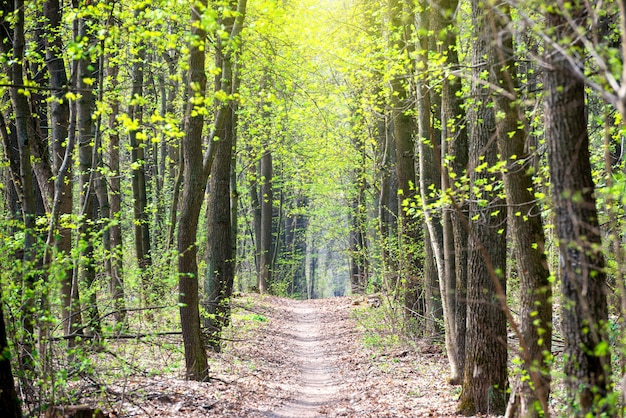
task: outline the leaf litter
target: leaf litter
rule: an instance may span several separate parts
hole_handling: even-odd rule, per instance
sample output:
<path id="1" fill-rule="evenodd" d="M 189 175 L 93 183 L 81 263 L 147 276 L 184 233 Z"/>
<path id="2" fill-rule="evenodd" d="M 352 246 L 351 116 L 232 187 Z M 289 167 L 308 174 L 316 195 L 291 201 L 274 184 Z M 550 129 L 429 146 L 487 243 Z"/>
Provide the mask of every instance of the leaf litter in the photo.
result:
<path id="1" fill-rule="evenodd" d="M 144 363 L 132 370 L 155 368 L 152 373 L 129 374 L 106 383 L 99 383 L 96 390 L 82 390 L 81 403 L 97 405 L 110 417 L 331 417 L 454 417 L 460 388 L 447 383 L 447 361 L 440 348 L 427 343 L 420 349 L 398 345 L 384 348 L 372 348 L 363 344 L 365 331 L 356 321 L 353 312 L 360 309 L 376 309 L 355 305 L 350 297 L 303 301 L 253 294 L 234 298 L 231 326 L 223 333 L 224 347 L 220 353 L 210 353 L 211 380 L 207 383 L 184 380 L 181 337 L 172 337 L 168 347 L 178 347 L 174 354 L 169 350 L 166 356 L 149 352 L 134 354 L 134 359 Z M 168 365 L 160 364 L 160 371 L 151 361 L 157 363 L 167 358 Z"/>

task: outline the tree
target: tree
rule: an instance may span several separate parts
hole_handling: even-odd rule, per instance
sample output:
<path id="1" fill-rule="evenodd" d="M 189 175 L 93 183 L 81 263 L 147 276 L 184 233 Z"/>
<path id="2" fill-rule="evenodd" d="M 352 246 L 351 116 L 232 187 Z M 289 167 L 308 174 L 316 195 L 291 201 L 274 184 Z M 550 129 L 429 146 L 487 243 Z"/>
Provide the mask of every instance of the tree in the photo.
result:
<path id="1" fill-rule="evenodd" d="M 484 13 L 483 3 L 478 0 L 472 0 L 472 20 L 476 36 L 472 58 L 472 77 L 471 96 L 474 102 L 468 116 L 470 128 L 469 143 L 470 179 L 471 190 L 470 205 L 470 227 L 467 294 L 467 323 L 464 370 L 461 396 L 458 409 L 464 414 L 489 413 L 503 414 L 507 403 L 507 319 L 504 311 L 506 304 L 506 216 L 505 203 L 496 191 L 501 180 L 496 164 L 498 160 L 496 144 L 491 137 L 496 129 L 496 119 L 491 103 L 491 90 L 481 82 L 494 65 L 490 42 L 489 24 Z"/>
<path id="2" fill-rule="evenodd" d="M 5 417 L 10 418 L 21 418 L 22 416 L 19 400 L 15 388 L 13 375 L 11 367 L 11 354 L 7 339 L 7 335 L 5 326 L 3 308 L 3 303 L 0 303 L 0 410 L 2 410 Z M 0 300 L 2 299 L 0 291 Z"/>
<path id="3" fill-rule="evenodd" d="M 441 185 L 445 200 L 442 212 L 442 234 L 443 272 L 439 273 L 442 286 L 443 307 L 447 317 L 445 324 L 446 351 L 449 361 L 451 374 L 450 383 L 455 384 L 461 383 L 464 366 L 466 321 L 466 286 L 467 282 L 468 206 L 463 180 L 466 176 L 468 157 L 467 129 L 465 123 L 465 112 L 461 107 L 461 81 L 454 73 L 458 71 L 459 63 L 457 48 L 457 27 L 455 18 L 459 4 L 454 0 L 441 0 L 434 7 L 431 16 L 432 36 L 440 41 L 436 43 L 439 60 L 445 59 L 441 83 Z"/>
<path id="4" fill-rule="evenodd" d="M 11 85 L 9 91 L 13 112 L 18 152 L 16 156 L 18 160 L 12 166 L 20 171 L 13 174 L 13 179 L 19 179 L 16 187 L 21 204 L 24 235 L 22 259 L 23 259 L 23 311 L 22 324 L 24 331 L 18 358 L 22 371 L 33 370 L 34 364 L 32 355 L 34 351 L 34 327 L 35 323 L 33 290 L 36 277 L 35 267 L 37 260 L 36 234 L 35 227 L 36 216 L 35 185 L 31 160 L 30 141 L 34 139 L 33 124 L 29 123 L 32 117 L 26 93 L 22 89 L 25 83 L 23 60 L 25 48 L 25 22 L 24 3 L 19 0 L 13 2 L 9 0 L 2 3 L 2 10 L 3 16 L 14 16 L 13 25 L 6 19 L 2 20 L 0 39 L 0 46 L 2 53 L 7 59 L 9 63 L 7 71 Z"/>
<path id="5" fill-rule="evenodd" d="M 235 252 L 232 244 L 233 226 L 231 197 L 234 190 L 231 190 L 231 176 L 236 140 L 236 109 L 234 101 L 230 101 L 227 105 L 224 123 L 216 135 L 219 139 L 216 145 L 215 157 L 209 180 L 209 195 L 207 203 L 207 275 L 205 280 L 204 305 L 207 311 L 206 326 L 210 335 L 208 343 L 215 350 L 219 350 L 221 343 L 219 338 L 222 329 L 228 322 L 230 311 L 228 304 L 233 291 L 235 268 Z M 237 93 L 236 88 L 234 69 L 238 55 L 234 52 L 238 47 L 233 43 L 239 40 L 230 37 L 235 21 L 235 15 L 229 16 L 223 12 L 221 23 L 229 37 L 224 39 L 218 36 L 216 48 L 216 67 L 223 69 L 216 77 L 215 90 L 231 97 Z M 231 11 L 236 8 L 238 2 L 234 1 L 229 4 Z"/>
<path id="6" fill-rule="evenodd" d="M 196 239 L 199 215 L 206 183 L 205 168 L 202 150 L 202 134 L 204 123 L 204 100 L 206 92 L 205 55 L 205 45 L 207 38 L 207 31 L 211 29 L 215 22 L 209 26 L 204 18 L 208 3 L 204 0 L 191 5 L 191 26 L 192 40 L 190 45 L 188 79 L 189 99 L 185 116 L 185 136 L 183 142 L 184 179 L 177 244 L 179 253 L 178 264 L 180 315 L 185 354 L 187 379 L 204 381 L 208 379 L 208 364 L 200 327 L 200 321 L 198 291 L 198 275 Z M 213 156 L 209 156 L 207 163 L 212 163 Z M 212 146 L 209 152 L 213 152 Z"/>
<path id="7" fill-rule="evenodd" d="M 97 216 L 95 188 L 95 184 L 93 180 L 95 164 L 94 143 L 95 132 L 93 116 L 96 104 L 94 90 L 97 85 L 95 57 L 91 55 L 90 50 L 94 42 L 93 34 L 89 26 L 94 23 L 95 16 L 89 11 L 85 10 L 85 14 L 75 19 L 74 24 L 74 38 L 80 40 L 81 52 L 75 57 L 76 73 L 74 83 L 76 90 L 80 92 L 75 103 L 76 127 L 76 134 L 78 149 L 79 211 L 80 264 L 76 266 L 74 274 L 80 277 L 87 289 L 87 303 L 88 329 L 90 333 L 101 334 L 100 317 L 97 304 L 96 290 L 94 286 L 96 275 L 96 268 L 94 256 L 94 233 Z M 76 1 L 73 7 L 78 8 Z"/>
<path id="8" fill-rule="evenodd" d="M 528 138 L 527 122 L 520 108 L 518 93 L 518 84 L 513 45 L 513 34 L 505 27 L 510 18 L 510 8 L 505 5 L 498 7 L 493 2 L 489 6 L 488 17 L 492 31 L 492 39 L 499 39 L 490 49 L 494 63 L 491 73 L 491 82 L 503 90 L 494 96 L 495 111 L 498 116 L 496 123 L 497 142 L 501 160 L 505 163 L 503 179 L 508 211 L 508 223 L 513 241 L 518 274 L 520 279 L 520 357 L 523 362 L 523 371 L 519 373 L 518 387 L 520 402 L 519 415 L 525 417 L 537 417 L 548 413 L 548 400 L 550 392 L 550 372 L 552 337 L 552 292 L 549 269 L 545 251 L 545 239 L 540 208 L 535 197 L 531 167 L 532 159 L 526 149 L 526 142 Z M 511 400 L 516 401 L 514 395 Z"/>
<path id="9" fill-rule="evenodd" d="M 410 72 L 410 49 L 407 40 L 411 38 L 411 13 L 404 1 L 389 0 L 388 9 L 390 24 L 390 50 L 399 58 L 393 69 L 390 82 L 390 101 L 396 162 L 396 172 L 398 183 L 398 197 L 401 203 L 399 226 L 399 245 L 400 249 L 399 268 L 399 274 L 404 283 L 406 312 L 413 312 L 415 316 L 423 316 L 422 285 L 418 280 L 419 265 L 416 246 L 418 242 L 418 229 L 413 214 L 409 213 L 408 206 L 414 199 L 416 191 L 414 135 L 415 131 L 415 120 L 411 113 L 413 98 L 409 96 L 409 86 L 406 80 L 407 72 Z"/>
<path id="10" fill-rule="evenodd" d="M 216 149 L 215 143 L 221 139 L 216 134 L 223 131 L 228 112 L 229 102 L 233 98 L 228 96 L 225 101 L 219 101 L 213 125 L 208 140 L 208 150 L 203 154 L 202 134 L 204 125 L 204 116 L 207 112 L 205 105 L 206 86 L 207 80 L 205 72 L 205 44 L 207 40 L 207 32 L 217 28 L 217 23 L 207 8 L 207 2 L 199 2 L 191 7 L 191 38 L 188 79 L 189 98 L 185 118 L 185 137 L 183 141 L 184 183 L 181 212 L 178 234 L 178 241 L 179 261 L 178 259 L 180 313 L 185 351 L 187 378 L 194 380 L 208 380 L 208 367 L 200 327 L 198 288 L 198 275 L 196 235 L 198 228 L 198 218 L 208 177 L 215 157 Z M 231 43 L 241 34 L 247 4 L 246 0 L 240 0 L 237 7 L 236 18 L 230 33 L 226 33 Z M 232 83 L 232 67 L 224 66 L 222 70 L 222 79 Z M 231 86 L 222 85 L 222 92 L 229 92 Z M 225 61 L 231 58 L 225 55 Z M 231 245 L 230 241 L 225 245 Z"/>
<path id="11" fill-rule="evenodd" d="M 148 197 L 146 187 L 146 150 L 145 135 L 142 131 L 144 106 L 144 68 L 146 64 L 146 46 L 145 41 L 141 39 L 136 40 L 136 53 L 133 57 L 132 74 L 132 85 L 129 109 L 129 116 L 132 126 L 129 130 L 129 144 L 131 148 L 132 182 L 135 246 L 137 260 L 142 276 L 142 282 L 145 294 L 144 302 L 147 306 L 151 304 L 151 296 L 156 292 L 155 279 L 149 270 L 152 264 L 150 233 L 150 227 L 147 212 Z M 141 3 L 135 6 L 134 15 L 134 20 L 141 24 L 144 20 L 144 15 L 147 7 L 145 3 Z M 140 33 L 134 35 L 140 37 Z"/>
<path id="12" fill-rule="evenodd" d="M 562 331 L 565 343 L 564 353 L 567 393 L 571 401 L 570 412 L 580 414 L 599 414 L 609 406 L 604 400 L 611 392 L 611 368 L 608 329 L 608 316 L 606 278 L 604 258 L 601 252 L 601 239 L 591 171 L 585 102 L 585 82 L 576 76 L 578 69 L 573 67 L 571 62 L 562 50 L 551 47 L 547 50 L 544 82 L 545 94 L 545 123 L 555 219 L 555 224 L 559 247 L 562 302 Z M 551 9 L 547 15 L 547 24 L 556 38 L 565 39 L 574 35 L 565 15 L 556 9 Z M 581 24 L 585 16 L 584 6 L 576 1 L 568 12 L 568 17 Z M 571 46 L 575 50 L 582 48 L 579 41 Z"/>
<path id="13" fill-rule="evenodd" d="M 44 13 L 47 23 L 44 27 L 44 39 L 46 47 L 46 64 L 49 76 L 49 83 L 53 100 L 49 100 L 50 129 L 53 171 L 56 177 L 54 195 L 52 202 L 52 214 L 50 236 L 54 233 L 54 229 L 58 227 L 56 235 L 56 248 L 66 264 L 64 276 L 61 280 L 62 316 L 63 328 L 66 335 L 73 335 L 81 322 L 78 295 L 78 283 L 74 281 L 73 267 L 68 258 L 72 249 L 72 235 L 66 219 L 59 224 L 59 217 L 66 217 L 73 212 L 73 193 L 71 179 L 71 171 L 73 155 L 74 132 L 69 132 L 70 114 L 69 101 L 66 97 L 66 89 L 68 85 L 68 78 L 64 60 L 58 58 L 63 48 L 63 43 L 60 35 L 62 14 L 58 0 L 49 0 L 44 3 Z M 71 138 L 72 140 L 66 144 L 66 140 Z"/>
<path id="14" fill-rule="evenodd" d="M 271 281 L 272 267 L 272 229 L 273 207 L 273 183 L 272 185 L 273 170 L 272 155 L 271 150 L 265 150 L 261 156 L 260 165 L 260 174 L 262 182 L 260 188 L 260 228 L 259 239 L 260 243 L 259 250 L 259 258 L 260 272 L 258 288 L 261 293 L 268 292 Z"/>

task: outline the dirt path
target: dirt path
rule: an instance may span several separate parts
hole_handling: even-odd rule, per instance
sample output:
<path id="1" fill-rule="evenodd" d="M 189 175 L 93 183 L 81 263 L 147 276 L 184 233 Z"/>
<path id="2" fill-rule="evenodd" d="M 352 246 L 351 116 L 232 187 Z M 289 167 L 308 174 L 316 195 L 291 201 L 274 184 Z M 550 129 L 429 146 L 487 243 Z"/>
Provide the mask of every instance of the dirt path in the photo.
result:
<path id="1" fill-rule="evenodd" d="M 338 364 L 340 360 L 335 349 L 340 343 L 340 335 L 335 335 L 328 332 L 332 327 L 321 305 L 308 301 L 289 303 L 286 310 L 288 321 L 284 322 L 284 336 L 285 340 L 284 353 L 287 362 L 286 366 L 297 372 L 298 376 L 293 395 L 286 404 L 274 411 L 268 413 L 267 417 L 316 417 L 326 413 L 340 398 L 341 385 L 338 376 Z"/>
<path id="2" fill-rule="evenodd" d="M 210 355 L 211 382 L 192 382 L 181 379 L 182 369 L 170 375 L 159 373 L 153 377 L 133 376 L 109 387 L 110 393 L 116 393 L 104 402 L 116 417 L 208 417 L 270 418 L 349 417 L 393 418 L 408 417 L 453 417 L 459 389 L 446 383 L 447 371 L 446 361 L 439 347 L 427 342 L 408 345 L 398 344 L 397 338 L 391 334 L 368 334 L 363 330 L 373 325 L 358 322 L 368 318 L 384 322 L 385 315 L 362 305 L 356 306 L 349 297 L 310 301 L 297 301 L 268 296 L 248 295 L 235 300 L 232 327 L 223 334 L 226 342 L 223 352 Z M 170 351 L 155 351 L 166 359 L 168 365 L 183 364 L 182 357 L 172 357 Z M 146 359 L 151 356 L 145 351 L 140 358 Z M 124 393 L 124 400 L 119 400 L 119 393 Z M 355 316 L 355 311 L 366 310 Z"/>

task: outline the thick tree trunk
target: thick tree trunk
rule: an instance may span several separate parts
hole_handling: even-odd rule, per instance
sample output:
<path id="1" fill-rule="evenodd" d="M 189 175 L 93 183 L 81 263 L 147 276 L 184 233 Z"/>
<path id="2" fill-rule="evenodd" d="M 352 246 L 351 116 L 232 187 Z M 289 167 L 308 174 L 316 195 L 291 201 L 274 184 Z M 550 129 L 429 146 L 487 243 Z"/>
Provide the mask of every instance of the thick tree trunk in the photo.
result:
<path id="1" fill-rule="evenodd" d="M 64 60 L 60 58 L 63 48 L 62 40 L 58 32 L 61 25 L 61 12 L 58 0 L 49 0 L 44 3 L 44 14 L 47 20 L 46 31 L 44 38 L 46 45 L 46 63 L 49 75 L 51 94 L 54 99 L 49 102 L 50 126 L 50 133 L 52 145 L 52 154 L 53 174 L 57 177 L 56 181 L 53 201 L 53 216 L 58 217 L 70 215 L 73 209 L 73 194 L 71 178 L 72 156 L 71 150 L 73 141 L 66 145 L 69 136 L 70 112 L 69 101 L 65 99 L 65 88 L 69 85 Z M 53 224 L 58 224 L 55 243 L 59 256 L 63 257 L 66 264 L 61 282 L 62 316 L 63 328 L 66 335 L 72 335 L 80 325 L 80 316 L 74 317 L 80 311 L 77 291 L 72 292 L 72 288 L 77 289 L 78 283 L 73 281 L 73 267 L 70 258 L 72 246 L 72 231 L 67 222 L 58 223 L 58 219 L 53 219 Z M 68 146 L 70 152 L 65 151 Z"/>
<path id="2" fill-rule="evenodd" d="M 209 196 L 207 203 L 207 275 L 205 280 L 204 305 L 208 315 L 205 319 L 205 326 L 210 333 L 208 343 L 214 350 L 218 351 L 221 343 L 219 338 L 222 330 L 228 320 L 229 313 L 228 300 L 232 294 L 234 279 L 234 256 L 232 244 L 231 195 L 230 185 L 233 150 L 233 115 L 231 109 L 226 116 L 227 120 L 223 131 L 218 133 L 220 140 L 217 144 L 215 159 L 210 177 Z"/>
<path id="3" fill-rule="evenodd" d="M 197 5 L 191 5 L 191 29 L 194 39 L 190 47 L 188 83 L 190 101 L 187 104 L 185 129 L 186 133 L 183 143 L 184 177 L 178 233 L 178 247 L 179 297 L 181 324 L 185 355 L 186 373 L 188 379 L 203 381 L 209 378 L 208 364 L 200 327 L 198 287 L 198 274 L 196 237 L 198 228 L 198 221 L 207 179 L 204 173 L 202 146 L 202 134 L 204 122 L 203 112 L 196 112 L 194 102 L 200 98 L 202 103 L 206 92 L 205 55 L 205 46 L 207 35 L 200 22 L 203 9 L 208 6 L 205 0 Z"/>
<path id="4" fill-rule="evenodd" d="M 479 4 L 479 0 L 472 0 L 472 20 L 477 38 L 474 44 L 471 96 L 475 102 L 469 116 L 470 136 L 469 154 L 471 169 L 470 173 L 471 199 L 470 207 L 471 223 L 468 269 L 467 298 L 467 325 L 465 363 L 461 397 L 459 403 L 459 411 L 468 415 L 480 413 L 503 414 L 507 403 L 507 320 L 504 309 L 506 301 L 506 213 L 505 203 L 495 191 L 501 179 L 499 174 L 490 172 L 489 167 L 495 166 L 498 161 L 496 142 L 492 139 L 496 129 L 495 114 L 491 105 L 491 92 L 480 83 L 481 74 L 493 63 L 485 60 L 489 53 L 491 39 L 483 9 Z"/>
<path id="5" fill-rule="evenodd" d="M 611 365 L 609 348 L 607 294 L 605 265 L 601 250 L 601 239 L 591 169 L 585 103 L 585 84 L 575 76 L 576 72 L 561 52 L 550 49 L 546 58 L 549 65 L 545 70 L 544 86 L 545 98 L 546 136 L 551 179 L 556 231 L 559 246 L 562 301 L 562 332 L 565 343 L 564 354 L 564 364 L 568 397 L 571 403 L 570 413 L 599 415 L 609 407 L 605 399 L 611 392 Z M 554 35 L 564 40 L 574 33 L 565 17 L 556 13 L 549 13 L 547 17 L 548 26 L 555 29 Z M 568 13 L 575 18 L 580 17 L 582 7 L 576 2 L 573 10 Z"/>
<path id="6" fill-rule="evenodd" d="M 501 160 L 506 162 L 504 182 L 510 232 L 516 257 L 516 264 L 520 282 L 520 354 L 525 370 L 518 377 L 520 404 L 519 414 L 523 417 L 537 417 L 549 414 L 548 401 L 550 390 L 550 374 L 552 327 L 552 290 L 549 278 L 550 274 L 545 253 L 545 239 L 540 208 L 537 204 L 533 191 L 534 187 L 529 165 L 533 162 L 525 149 L 527 137 L 524 120 L 518 101 L 510 98 L 517 97 L 517 76 L 513 53 L 513 36 L 505 27 L 510 18 L 510 11 L 507 6 L 502 6 L 488 13 L 493 32 L 492 39 L 500 39 L 490 50 L 495 55 L 492 59 L 495 64 L 491 71 L 492 82 L 508 93 L 495 95 L 495 112 L 501 116 L 497 122 L 497 142 Z M 515 405 L 515 400 L 512 396 L 510 405 Z"/>

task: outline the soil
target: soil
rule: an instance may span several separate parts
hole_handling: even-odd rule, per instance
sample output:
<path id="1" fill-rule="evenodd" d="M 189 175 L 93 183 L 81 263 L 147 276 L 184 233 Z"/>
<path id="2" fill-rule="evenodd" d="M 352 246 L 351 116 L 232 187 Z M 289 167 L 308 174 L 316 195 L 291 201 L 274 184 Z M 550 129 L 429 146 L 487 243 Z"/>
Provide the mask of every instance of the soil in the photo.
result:
<path id="1" fill-rule="evenodd" d="M 224 336 L 226 343 L 222 352 L 211 355 L 211 382 L 189 382 L 177 376 L 162 377 L 128 376 L 123 382 L 117 381 L 107 386 L 105 400 L 99 403 L 110 416 L 148 417 L 286 417 L 453 417 L 460 388 L 446 383 L 447 371 L 446 360 L 437 345 L 423 343 L 411 346 L 399 344 L 364 344 L 365 332 L 353 310 L 382 309 L 367 306 L 365 302 L 357 304 L 349 297 L 307 301 L 299 301 L 266 296 L 249 296 L 237 298 L 232 328 Z"/>

